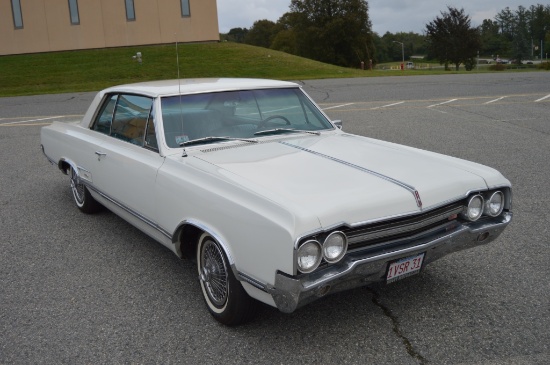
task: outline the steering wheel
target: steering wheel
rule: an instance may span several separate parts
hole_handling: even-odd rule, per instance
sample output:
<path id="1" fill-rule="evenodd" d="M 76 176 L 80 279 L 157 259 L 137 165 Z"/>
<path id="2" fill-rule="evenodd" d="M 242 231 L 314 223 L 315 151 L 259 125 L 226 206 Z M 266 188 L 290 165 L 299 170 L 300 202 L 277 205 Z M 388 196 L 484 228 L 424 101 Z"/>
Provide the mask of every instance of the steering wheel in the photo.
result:
<path id="1" fill-rule="evenodd" d="M 258 128 L 264 128 L 267 123 L 271 120 L 276 119 L 281 119 L 286 122 L 286 125 L 291 125 L 291 122 L 285 117 L 281 115 L 273 115 L 265 119 L 258 124 Z"/>

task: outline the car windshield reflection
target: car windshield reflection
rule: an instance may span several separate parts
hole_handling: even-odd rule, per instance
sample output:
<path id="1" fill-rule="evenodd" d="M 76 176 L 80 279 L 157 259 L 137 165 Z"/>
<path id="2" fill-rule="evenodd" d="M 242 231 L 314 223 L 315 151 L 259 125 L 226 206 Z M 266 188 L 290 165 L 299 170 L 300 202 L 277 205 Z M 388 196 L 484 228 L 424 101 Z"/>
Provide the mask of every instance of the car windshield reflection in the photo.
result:
<path id="1" fill-rule="evenodd" d="M 278 88 L 243 91 L 234 91 L 163 97 L 161 101 L 164 132 L 167 145 L 171 148 L 175 148 L 190 144 L 211 143 L 217 141 L 254 138 L 265 134 L 284 133 L 289 131 L 304 132 L 315 132 L 334 128 L 324 115 L 304 94 L 299 88 Z"/>

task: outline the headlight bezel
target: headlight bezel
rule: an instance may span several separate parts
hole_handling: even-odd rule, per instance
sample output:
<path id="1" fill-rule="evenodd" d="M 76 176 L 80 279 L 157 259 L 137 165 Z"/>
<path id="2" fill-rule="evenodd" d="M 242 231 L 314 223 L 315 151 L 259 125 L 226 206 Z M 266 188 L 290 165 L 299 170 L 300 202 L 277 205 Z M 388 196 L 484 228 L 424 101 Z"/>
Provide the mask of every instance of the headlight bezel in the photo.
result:
<path id="1" fill-rule="evenodd" d="M 499 190 L 492 192 L 491 196 L 487 199 L 486 200 L 484 209 L 484 213 L 492 217 L 496 217 L 500 215 L 504 209 L 505 203 L 505 196 L 503 192 Z M 497 197 L 500 197 L 500 205 L 498 210 L 496 211 L 493 210 L 491 205 L 493 204 L 495 199 L 497 199 Z"/>
<path id="2" fill-rule="evenodd" d="M 319 266 L 323 258 L 323 250 L 322 246 L 320 242 L 314 239 L 309 239 L 299 246 L 296 252 L 296 263 L 298 271 L 305 274 L 310 273 L 316 270 Z M 311 246 L 309 247 L 317 246 L 317 250 L 318 252 L 314 264 L 304 269 L 300 264 L 300 255 L 301 251 L 307 249 L 306 246 Z"/>
<path id="3" fill-rule="evenodd" d="M 338 231 L 333 231 L 326 237 L 323 243 L 322 248 L 322 252 L 323 258 L 327 263 L 331 264 L 339 262 L 343 258 L 347 252 L 348 245 L 348 241 L 347 237 L 344 232 Z M 330 239 L 336 236 L 341 236 L 343 242 L 341 252 L 336 256 L 334 258 L 328 257 L 327 250 Z"/>
<path id="4" fill-rule="evenodd" d="M 484 212 L 485 204 L 484 199 L 482 195 L 478 193 L 473 195 L 469 197 L 466 205 L 462 214 L 465 219 L 469 221 L 474 222 L 478 220 L 482 216 Z M 470 213 L 475 209 L 479 209 L 479 213 L 474 215 Z M 475 203 L 479 200 L 479 204 Z M 478 207 L 473 204 L 479 205 Z"/>
<path id="5" fill-rule="evenodd" d="M 346 256 L 348 248 L 348 238 L 344 231 L 335 227 L 330 230 L 307 236 L 302 238 L 299 244 L 297 244 L 295 250 L 294 261 L 295 269 L 298 274 L 308 274 L 313 272 L 319 268 L 338 263 Z M 307 246 L 316 247 L 319 251 L 320 257 L 316 257 L 314 264 L 304 267 L 304 263 L 303 259 L 304 255 L 303 250 L 307 250 Z M 337 256 L 330 255 L 327 250 L 331 247 L 331 240 L 336 237 L 340 237 L 340 243 L 341 247 Z"/>
<path id="6" fill-rule="evenodd" d="M 460 215 L 463 219 L 469 222 L 474 222 L 484 217 L 487 218 L 495 218 L 501 215 L 506 210 L 511 208 L 511 189 L 508 187 L 504 187 L 482 191 L 472 191 L 464 202 L 464 206 L 463 211 Z M 479 209 L 479 199 L 482 199 L 481 215 L 471 215 L 471 209 Z M 495 210 L 495 205 L 499 208 Z M 474 203 L 477 206 L 473 206 Z"/>

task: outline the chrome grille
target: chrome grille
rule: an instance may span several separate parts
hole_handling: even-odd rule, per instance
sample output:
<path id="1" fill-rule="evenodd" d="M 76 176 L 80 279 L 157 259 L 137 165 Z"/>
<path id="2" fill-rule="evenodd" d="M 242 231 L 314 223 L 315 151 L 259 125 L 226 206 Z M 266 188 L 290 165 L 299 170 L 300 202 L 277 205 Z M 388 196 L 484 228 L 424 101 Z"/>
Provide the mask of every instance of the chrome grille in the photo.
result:
<path id="1" fill-rule="evenodd" d="M 439 227 L 446 227 L 450 220 L 456 219 L 457 215 L 463 211 L 464 202 L 458 202 L 427 212 L 412 216 L 370 224 L 365 226 L 342 229 L 347 236 L 350 250 L 377 245 L 381 243 L 394 241 L 406 237 L 417 236 L 423 233 L 431 232 Z"/>

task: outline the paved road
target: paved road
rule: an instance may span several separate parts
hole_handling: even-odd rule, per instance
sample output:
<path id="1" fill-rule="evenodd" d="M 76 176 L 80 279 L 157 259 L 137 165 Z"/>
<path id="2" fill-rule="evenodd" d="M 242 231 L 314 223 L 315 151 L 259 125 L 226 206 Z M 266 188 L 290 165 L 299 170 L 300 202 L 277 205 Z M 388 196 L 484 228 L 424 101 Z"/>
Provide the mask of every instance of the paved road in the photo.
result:
<path id="1" fill-rule="evenodd" d="M 254 323 L 230 330 L 212 321 L 201 301 L 195 266 L 177 259 L 174 255 L 108 211 L 91 217 L 79 213 L 72 203 L 67 178 L 46 162 L 39 149 L 39 129 L 53 118 L 68 121 L 84 113 L 93 93 L 0 99 L 0 142 L 2 150 L 0 182 L 0 363 L 118 363 L 331 364 L 547 364 L 550 357 L 550 252 L 548 211 L 550 204 L 550 73 L 457 75 L 305 81 L 304 87 L 332 118 L 344 120 L 344 130 L 468 159 L 499 168 L 514 184 L 514 221 L 496 243 L 454 254 L 430 265 L 419 275 L 388 286 L 379 285 L 330 296 L 289 315 L 262 306 Z"/>

